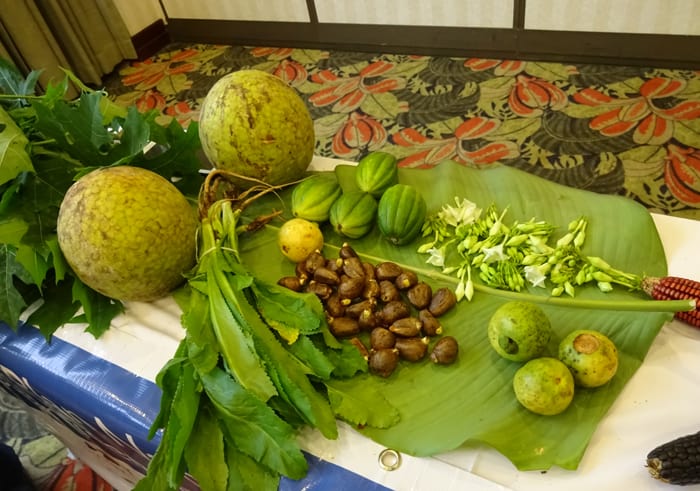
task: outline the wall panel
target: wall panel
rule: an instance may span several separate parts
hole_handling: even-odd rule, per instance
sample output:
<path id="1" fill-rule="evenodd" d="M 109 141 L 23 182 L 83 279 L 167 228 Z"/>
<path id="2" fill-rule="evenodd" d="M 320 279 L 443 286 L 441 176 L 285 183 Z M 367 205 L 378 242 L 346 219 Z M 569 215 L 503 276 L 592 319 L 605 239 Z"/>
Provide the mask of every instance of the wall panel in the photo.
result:
<path id="1" fill-rule="evenodd" d="M 163 6 L 169 18 L 225 20 L 264 21 L 308 22 L 309 18 L 306 0 L 266 0 L 262 1 L 238 0 L 182 0 L 162 0 Z"/>
<path id="2" fill-rule="evenodd" d="M 319 22 L 336 23 L 403 25 L 457 26 L 468 27 L 495 27 L 508 28 L 512 26 L 513 18 L 513 0 L 441 0 L 437 1 L 419 0 L 384 0 L 380 2 L 373 0 L 356 0 L 348 1 L 326 0 L 314 0 Z"/>
<path id="3" fill-rule="evenodd" d="M 688 35 L 700 35 L 700 1 L 693 0 L 527 0 L 525 14 L 525 27 L 529 29 L 629 33 Z"/>

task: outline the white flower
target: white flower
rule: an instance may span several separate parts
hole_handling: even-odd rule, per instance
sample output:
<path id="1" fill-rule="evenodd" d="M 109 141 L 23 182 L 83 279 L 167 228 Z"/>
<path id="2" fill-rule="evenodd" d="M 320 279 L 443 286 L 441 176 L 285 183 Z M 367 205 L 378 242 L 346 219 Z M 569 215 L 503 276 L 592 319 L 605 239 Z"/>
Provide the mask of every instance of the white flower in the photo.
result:
<path id="1" fill-rule="evenodd" d="M 481 209 L 476 206 L 476 204 L 466 199 L 462 199 L 462 201 L 457 197 L 455 197 L 456 206 L 445 205 L 438 214 L 438 217 L 450 226 L 456 227 L 463 224 L 467 224 L 475 222 L 479 217 L 481 213 Z"/>
<path id="2" fill-rule="evenodd" d="M 444 267 L 445 259 L 444 252 L 442 248 L 431 248 L 426 251 L 430 256 L 426 261 L 426 263 L 439 267 Z"/>
<path id="3" fill-rule="evenodd" d="M 492 247 L 483 248 L 484 258 L 482 262 L 488 264 L 494 262 L 501 261 L 507 259 L 508 257 L 504 252 L 504 247 L 502 243 Z"/>
<path id="4" fill-rule="evenodd" d="M 545 265 L 532 265 L 524 267 L 525 276 L 526 280 L 530 282 L 533 286 L 545 288 L 544 282 L 545 284 L 546 276 L 545 274 L 546 270 Z"/>

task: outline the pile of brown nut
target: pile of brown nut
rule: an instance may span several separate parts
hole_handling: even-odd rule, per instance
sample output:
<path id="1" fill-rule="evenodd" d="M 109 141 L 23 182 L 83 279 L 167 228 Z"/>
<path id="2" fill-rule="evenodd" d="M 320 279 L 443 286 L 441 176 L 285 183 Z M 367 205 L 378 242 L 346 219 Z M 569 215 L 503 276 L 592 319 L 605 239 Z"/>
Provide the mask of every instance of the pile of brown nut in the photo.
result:
<path id="1" fill-rule="evenodd" d="M 295 275 L 281 278 L 277 283 L 295 291 L 304 291 L 316 294 L 323 303 L 331 332 L 338 338 L 347 338 L 359 349 L 368 361 L 370 371 L 384 377 L 391 375 L 398 365 L 400 359 L 416 362 L 428 356 L 436 364 L 452 364 L 458 356 L 458 344 L 453 336 L 441 336 L 443 329 L 438 318 L 454 306 L 456 302 L 455 294 L 448 288 L 440 288 L 435 291 L 426 283 L 418 278 L 415 272 L 407 270 L 392 262 L 384 262 L 374 265 L 361 259 L 349 244 L 344 244 L 340 249 L 338 258 L 327 258 L 319 251 L 312 253 L 306 260 L 296 264 Z M 369 333 L 369 350 L 359 335 L 364 332 Z M 428 355 L 431 338 L 440 337 Z"/>

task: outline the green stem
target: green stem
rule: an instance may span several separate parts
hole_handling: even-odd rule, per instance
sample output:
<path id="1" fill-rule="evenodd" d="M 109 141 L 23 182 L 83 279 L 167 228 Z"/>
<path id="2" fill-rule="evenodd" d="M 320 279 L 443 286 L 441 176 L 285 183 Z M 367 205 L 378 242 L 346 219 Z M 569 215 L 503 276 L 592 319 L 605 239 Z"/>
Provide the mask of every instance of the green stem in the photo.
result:
<path id="1" fill-rule="evenodd" d="M 672 312 L 691 311 L 696 308 L 695 300 L 648 300 L 644 299 L 636 300 L 596 300 L 576 298 L 545 296 L 519 292 L 515 292 L 493 288 L 480 283 L 474 282 L 474 290 L 480 292 L 504 298 L 562 307 L 579 308 L 594 310 L 606 310 L 652 312 Z M 425 269 L 401 263 L 397 263 L 402 267 L 431 278 L 456 284 L 458 279 L 431 269 Z M 376 263 L 384 261 L 387 259 L 357 252 L 359 256 Z M 326 247 L 340 248 L 326 243 Z"/>
<path id="2" fill-rule="evenodd" d="M 70 162 L 81 168 L 86 166 L 82 162 L 69 156 L 66 152 L 58 152 L 46 149 L 40 146 L 32 145 L 32 146 L 32 153 L 37 155 L 41 155 L 58 158 L 68 162 Z"/>

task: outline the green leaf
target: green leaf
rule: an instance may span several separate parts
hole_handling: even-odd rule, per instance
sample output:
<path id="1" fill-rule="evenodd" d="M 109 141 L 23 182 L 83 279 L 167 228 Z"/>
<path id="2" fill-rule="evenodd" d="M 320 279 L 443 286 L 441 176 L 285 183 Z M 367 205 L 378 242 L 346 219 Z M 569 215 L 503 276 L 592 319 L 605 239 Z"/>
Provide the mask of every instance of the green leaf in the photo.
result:
<path id="1" fill-rule="evenodd" d="M 196 290 L 192 290 L 189 297 L 189 301 L 183 310 L 182 323 L 187 332 L 187 352 L 189 358 L 199 373 L 206 373 L 215 367 L 219 360 L 219 356 L 217 340 L 211 326 L 211 319 L 209 307 L 209 300 L 207 296 Z"/>
<path id="2" fill-rule="evenodd" d="M 612 383 L 593 391 L 579 391 L 569 409 L 560 415 L 544 418 L 529 412 L 516 401 L 512 392 L 512 378 L 519 365 L 500 358 L 491 348 L 487 338 L 486 326 L 493 312 L 508 299 L 501 291 L 490 294 L 477 291 L 472 302 L 463 301 L 440 319 L 445 333 L 456 337 L 461 354 L 453 366 L 441 366 L 430 363 L 402 363 L 388 381 L 377 377 L 356 377 L 348 381 L 346 393 L 360 394 L 368 390 L 377 390 L 401 413 L 401 422 L 387 429 L 367 428 L 360 431 L 382 445 L 415 455 L 428 456 L 479 443 L 494 447 L 521 469 L 546 469 L 556 465 L 570 470 L 577 467 L 598 424 L 640 365 L 663 324 L 672 318 L 670 313 L 602 310 L 575 307 L 580 300 L 629 301 L 644 305 L 650 300 L 642 293 L 616 289 L 606 294 L 591 286 L 577 290 L 577 295 L 567 306 L 557 306 L 549 302 L 548 292 L 537 288 L 528 288 L 527 294 L 539 300 L 551 320 L 554 334 L 548 353 L 555 355 L 558 341 L 574 328 L 586 327 L 600 330 L 614 341 L 620 353 L 620 368 Z M 430 170 L 400 169 L 399 180 L 423 191 L 430 212 L 435 212 L 458 196 L 469 199 L 484 209 L 493 203 L 500 209 L 508 209 L 508 219 L 526 221 L 534 217 L 562 227 L 561 236 L 571 220 L 586 216 L 589 221 L 584 253 L 601 257 L 616 268 L 633 273 L 662 277 L 667 273 L 664 249 L 651 216 L 645 208 L 632 200 L 619 196 L 597 194 L 556 184 L 522 171 L 498 165 L 479 170 L 445 162 Z M 393 246 L 375 230 L 351 244 L 365 259 L 375 264 L 384 260 L 392 260 L 412 269 L 434 287 L 445 286 L 455 288 L 456 280 L 439 274 L 438 270 L 424 263 L 428 257 L 415 253 L 421 239 L 400 247 Z M 261 281 L 273 282 L 292 273 L 292 266 L 283 260 L 270 260 L 279 255 L 276 239 L 278 228 L 273 224 L 260 231 L 242 238 L 239 249 L 246 267 Z M 344 240 L 327 225 L 323 229 L 326 242 L 324 254 L 335 258 Z M 279 202 L 271 199 L 254 203 L 246 212 L 246 218 L 259 215 L 273 207 L 281 209 Z M 341 165 L 335 173 L 343 183 L 354 178 L 354 167 Z M 288 205 L 291 191 L 281 194 Z"/>
<path id="3" fill-rule="evenodd" d="M 179 489 L 185 473 L 185 461 L 184 456 L 185 446 L 191 434 L 197 416 L 200 399 L 200 393 L 195 386 L 194 371 L 192 365 L 185 362 L 178 358 L 172 360 L 161 372 L 163 379 L 168 379 L 168 393 L 173 395 L 167 410 L 167 422 L 158 449 L 149 464 L 146 477 L 138 482 L 134 491 L 150 491 L 155 489 L 167 491 Z M 177 383 L 173 393 L 172 385 L 176 379 Z M 162 399 L 164 405 L 169 401 Z"/>
<path id="4" fill-rule="evenodd" d="M 21 72 L 9 61 L 0 57 L 0 93 L 10 95 L 34 95 L 36 86 L 41 70 L 31 70 L 25 79 Z M 19 107 L 24 103 L 21 97 L 16 99 L 0 99 L 0 103 L 10 108 Z"/>
<path id="5" fill-rule="evenodd" d="M 197 481 L 200 488 L 205 491 L 226 491 L 229 474 L 228 469 L 228 464 L 224 450 L 224 439 L 222 430 L 209 404 L 203 400 L 201 404 L 184 453 L 188 471 Z"/>
<path id="6" fill-rule="evenodd" d="M 74 317 L 80 306 L 79 303 L 73 300 L 70 284 L 72 277 L 66 281 L 60 282 L 47 282 L 42 289 L 42 298 L 40 304 L 31 314 L 27 320 L 28 323 L 38 328 L 48 343 L 57 329 L 63 325 L 69 323 Z"/>
<path id="7" fill-rule="evenodd" d="M 0 220 L 0 243 L 7 244 L 15 246 L 19 246 L 22 238 L 28 230 L 28 224 L 22 219 L 15 216 L 7 216 Z"/>
<path id="8" fill-rule="evenodd" d="M 358 349 L 347 341 L 342 341 L 336 349 L 330 349 L 325 351 L 326 356 L 334 366 L 333 375 L 336 378 L 348 378 L 360 373 L 367 372 L 368 368 L 367 362 Z"/>
<path id="9" fill-rule="evenodd" d="M 76 278 L 73 284 L 72 291 L 72 297 L 74 301 L 78 301 L 83 308 L 85 314 L 75 321 L 84 319 L 88 324 L 87 332 L 98 338 L 109 328 L 113 318 L 124 311 L 124 307 L 122 303 L 107 297 L 89 288 L 80 280 Z"/>
<path id="10" fill-rule="evenodd" d="M 378 428 L 388 428 L 397 424 L 402 419 L 399 411 L 374 387 L 368 387 L 368 390 L 362 391 L 354 390 L 358 382 L 374 375 L 369 375 L 351 380 L 338 380 L 334 379 L 326 382 L 330 404 L 337 415 L 342 419 L 357 426 L 370 426 Z"/>
<path id="11" fill-rule="evenodd" d="M 250 307 L 245 298 L 238 302 L 238 294 L 233 290 L 225 279 L 216 278 L 217 274 L 220 278 L 225 273 L 213 271 L 208 279 L 208 296 L 210 304 L 211 321 L 218 343 L 219 349 L 228 369 L 236 378 L 241 385 L 261 399 L 265 401 L 277 393 L 255 348 L 254 337 L 244 315 L 240 314 L 244 306 Z M 229 288 L 223 292 L 221 288 Z"/>
<path id="12" fill-rule="evenodd" d="M 232 442 L 233 446 L 274 471 L 295 479 L 300 479 L 306 474 L 308 465 L 294 438 L 294 430 L 277 416 L 271 408 L 244 389 L 222 370 L 215 369 L 201 377 L 204 389 L 215 408 L 223 426 L 226 439 Z"/>
<path id="13" fill-rule="evenodd" d="M 14 285 L 15 278 L 27 283 L 31 283 L 31 278 L 29 274 L 16 259 L 16 248 L 10 245 L 2 243 L 0 247 L 0 319 L 14 329 L 18 326 L 19 318 L 26 305 L 25 300 Z"/>
<path id="14" fill-rule="evenodd" d="M 185 356 L 187 348 L 185 338 L 180 342 L 172 358 L 161 368 L 156 376 L 155 382 L 161 390 L 160 410 L 151 426 L 148 437 L 151 439 L 155 437 L 158 429 L 165 427 L 169 418 L 172 405 L 178 386 L 183 367 L 187 360 Z"/>
<path id="15" fill-rule="evenodd" d="M 47 138 L 54 139 L 59 146 L 72 157 L 88 166 L 104 165 L 112 163 L 109 154 L 109 149 L 112 145 L 115 138 L 107 130 L 103 125 L 99 104 L 102 94 L 96 92 L 81 94 L 80 99 L 73 104 L 63 100 L 56 101 L 52 108 L 40 101 L 33 101 L 32 105 L 37 113 L 36 128 Z"/>
<path id="16" fill-rule="evenodd" d="M 20 245 L 17 249 L 16 259 L 32 277 L 33 285 L 41 286 L 50 266 L 47 260 L 49 253 L 48 251 L 44 251 L 24 245 Z"/>
<path id="17" fill-rule="evenodd" d="M 325 437 L 331 439 L 337 437 L 337 426 L 331 410 L 326 399 L 314 388 L 307 375 L 311 372 L 310 368 L 302 364 L 287 351 L 269 328 L 262 320 L 253 306 L 246 302 L 240 302 L 237 306 L 243 318 L 247 319 L 255 339 L 255 345 L 281 397 L 297 410 L 304 420 L 314 427 L 318 428 Z"/>
<path id="18" fill-rule="evenodd" d="M 313 370 L 314 375 L 324 380 L 329 379 L 335 368 L 333 364 L 313 342 L 308 336 L 300 336 L 296 341 L 288 346 L 288 350 L 298 359 L 304 364 Z"/>
<path id="19" fill-rule="evenodd" d="M 298 330 L 301 334 L 311 334 L 319 332 L 320 327 L 323 316 L 323 307 L 316 295 L 312 294 L 295 292 L 275 284 L 265 283 L 254 281 L 251 288 L 255 294 L 257 308 L 267 323 L 274 327 L 281 325 Z"/>
<path id="20" fill-rule="evenodd" d="M 56 282 L 62 281 L 70 270 L 70 267 L 64 257 L 59 245 L 57 237 L 54 237 L 46 241 L 47 246 L 51 252 L 52 265 L 54 270 L 54 275 L 56 279 Z"/>
<path id="21" fill-rule="evenodd" d="M 187 196 L 196 198 L 205 177 L 199 172 L 202 166 L 200 155 L 201 145 L 198 134 L 198 126 L 196 122 L 191 123 L 186 130 L 174 120 L 165 128 L 155 122 L 155 114 L 148 114 L 147 119 L 151 129 L 149 138 L 158 145 L 154 149 L 144 154 L 137 154 L 131 164 L 142 167 L 153 171 L 173 181 L 174 185 Z"/>
<path id="22" fill-rule="evenodd" d="M 12 180 L 16 178 L 20 173 L 33 171 L 33 167 L 31 159 L 27 151 L 28 140 L 26 136 L 4 109 L 0 106 L 0 185 Z"/>
<path id="23" fill-rule="evenodd" d="M 280 476 L 271 472 L 256 461 L 238 450 L 236 446 L 228 443 L 225 446 L 229 476 L 227 491 L 275 491 L 279 489 L 280 480 Z"/>

